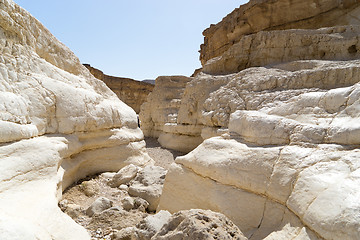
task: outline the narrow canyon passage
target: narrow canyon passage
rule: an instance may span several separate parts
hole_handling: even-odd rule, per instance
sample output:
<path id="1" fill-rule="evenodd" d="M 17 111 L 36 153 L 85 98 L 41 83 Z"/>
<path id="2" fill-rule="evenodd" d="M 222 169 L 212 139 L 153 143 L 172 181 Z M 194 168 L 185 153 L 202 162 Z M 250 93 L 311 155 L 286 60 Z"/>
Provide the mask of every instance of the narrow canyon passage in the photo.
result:
<path id="1" fill-rule="evenodd" d="M 93 240 L 98 239 L 123 239 L 116 234 L 122 229 L 134 227 L 149 216 L 153 216 L 155 212 L 150 212 L 148 208 L 148 203 L 140 197 L 130 196 L 127 184 L 122 184 L 116 188 L 111 182 L 115 173 L 108 172 L 88 177 L 77 182 L 65 190 L 62 199 L 59 204 L 60 208 L 80 225 L 87 229 Z M 145 138 L 147 152 L 154 161 L 154 165 L 168 170 L 176 157 L 185 154 L 180 152 L 163 148 L 156 139 L 157 138 Z M 103 211 L 97 212 L 96 208 L 107 208 Z M 95 208 L 94 213 L 91 211 Z"/>

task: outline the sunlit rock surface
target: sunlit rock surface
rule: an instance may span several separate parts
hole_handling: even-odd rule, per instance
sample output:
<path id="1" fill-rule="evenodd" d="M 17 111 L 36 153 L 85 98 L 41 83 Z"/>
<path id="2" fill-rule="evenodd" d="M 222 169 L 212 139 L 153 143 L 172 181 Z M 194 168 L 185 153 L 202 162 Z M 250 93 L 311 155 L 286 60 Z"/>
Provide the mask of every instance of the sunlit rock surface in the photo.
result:
<path id="1" fill-rule="evenodd" d="M 313 0 L 276 0 L 272 1 L 264 0 L 250 0 L 249 3 L 243 5 L 236 9 L 216 25 L 212 25 L 203 32 L 204 38 L 204 44 L 202 44 L 200 54 L 200 59 L 203 65 L 210 59 L 223 55 L 230 47 L 242 40 L 243 36 L 248 35 L 262 31 L 292 29 L 316 29 L 326 27 L 349 25 L 359 25 L 360 21 L 358 17 L 360 12 L 360 3 L 355 0 L 347 0 L 343 1 L 333 0 L 325 0 L 321 1 Z"/>
<path id="2" fill-rule="evenodd" d="M 139 113 L 141 105 L 146 101 L 147 97 L 154 87 L 154 85 L 150 83 L 143 81 L 137 81 L 133 79 L 127 78 L 118 77 L 110 76 L 105 74 L 101 71 L 93 67 L 88 64 L 83 65 L 97 78 L 103 81 L 119 98 L 122 101 L 128 105 L 133 108 L 136 113 Z"/>
<path id="3" fill-rule="evenodd" d="M 300 7 L 308 9 L 309 19 L 297 22 L 284 18 L 285 22 L 277 27 L 268 25 L 263 28 L 253 29 L 227 45 L 226 49 L 216 54 L 205 47 L 208 55 L 215 54 L 218 58 L 203 62 L 203 73 L 199 73 L 186 85 L 174 128 L 197 128 L 196 134 L 205 140 L 196 149 L 184 156 L 178 157 L 167 174 L 158 210 L 168 210 L 173 213 L 181 210 L 200 208 L 221 212 L 231 219 L 249 239 L 360 239 L 360 190 L 359 138 L 360 124 L 359 43 L 357 39 L 358 31 L 357 21 L 358 1 L 343 1 L 341 7 L 339 1 L 317 1 L 319 13 L 314 13 L 304 1 L 250 1 L 243 11 L 262 11 L 261 16 L 267 16 L 271 19 L 281 18 L 275 14 L 281 3 L 287 8 L 297 10 L 298 14 L 285 13 L 290 18 L 296 18 L 306 13 Z M 208 31 L 225 31 L 230 16 L 242 10 L 236 11 Z M 318 28 L 313 23 L 317 22 L 326 28 L 312 30 L 288 29 L 293 28 Z M 328 16 L 326 20 L 320 21 L 321 17 Z M 250 46 L 244 44 L 249 39 Z"/>
<path id="4" fill-rule="evenodd" d="M 118 99 L 114 93 L 102 82 L 94 78 L 86 68 L 82 66 L 77 57 L 65 46 L 61 43 L 39 22 L 28 13 L 10 0 L 0 0 L 0 168 L 1 172 L 0 179 L 0 239 L 89 239 L 88 233 L 57 208 L 57 203 L 62 191 L 73 182 L 90 174 L 105 171 L 115 171 L 128 164 L 144 165 L 152 161 L 145 151 L 142 131 L 137 126 L 136 113 Z"/>

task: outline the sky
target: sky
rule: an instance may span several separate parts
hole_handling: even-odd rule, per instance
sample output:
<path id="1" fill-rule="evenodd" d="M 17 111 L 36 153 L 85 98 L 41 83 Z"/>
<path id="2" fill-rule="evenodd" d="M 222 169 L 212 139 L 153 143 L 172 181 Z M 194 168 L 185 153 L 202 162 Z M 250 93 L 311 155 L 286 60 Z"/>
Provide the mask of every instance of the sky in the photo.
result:
<path id="1" fill-rule="evenodd" d="M 202 31 L 211 25 L 217 23 L 234 9 L 249 1 L 246 0 L 137 0 L 20 0 L 13 0 L 19 5 L 27 10 L 77 55 L 82 63 L 87 63 L 101 70 L 108 75 L 133 78 L 137 80 L 154 79 L 158 76 L 171 75 L 181 75 L 190 76 L 196 68 L 201 67 L 198 52 L 203 41 Z"/>

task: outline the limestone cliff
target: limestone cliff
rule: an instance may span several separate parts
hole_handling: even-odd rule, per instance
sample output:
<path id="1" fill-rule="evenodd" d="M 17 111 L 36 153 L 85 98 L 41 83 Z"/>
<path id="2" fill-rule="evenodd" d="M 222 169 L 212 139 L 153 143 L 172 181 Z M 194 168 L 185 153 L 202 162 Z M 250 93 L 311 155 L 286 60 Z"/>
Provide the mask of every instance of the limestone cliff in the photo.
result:
<path id="1" fill-rule="evenodd" d="M 139 81 L 134 80 L 129 78 L 125 78 L 110 76 L 105 74 L 101 71 L 93 67 L 88 64 L 83 65 L 98 79 L 102 80 L 119 98 L 121 100 L 135 110 L 136 114 L 140 112 L 140 106 L 146 101 L 147 95 L 153 91 L 154 85 L 150 83 Z"/>
<path id="2" fill-rule="evenodd" d="M 231 219 L 249 239 L 360 239 L 359 173 L 360 118 L 360 62 L 358 32 L 359 1 L 269 1 L 255 0 L 237 10 L 206 32 L 210 37 L 203 48 L 203 72 L 199 73 L 186 84 L 176 116 L 176 122 L 162 122 L 160 135 L 170 136 L 161 144 L 172 147 L 174 142 L 178 150 L 191 146 L 194 150 L 182 157 L 178 157 L 167 174 L 158 210 L 165 209 L 174 212 L 185 209 L 200 208 L 221 212 Z M 160 105 L 167 106 L 172 101 L 162 95 L 153 96 L 153 101 L 158 101 Z M 153 126 L 160 123 L 155 116 L 163 116 L 164 111 L 152 111 Z M 186 136 L 193 138 L 200 137 L 205 140 L 198 146 L 187 140 Z M 242 20 L 250 27 L 247 33 L 239 24 Z"/>
<path id="3" fill-rule="evenodd" d="M 314 0 L 252 0 L 236 9 L 216 25 L 212 25 L 203 32 L 204 38 L 204 44 L 201 45 L 200 58 L 202 64 L 215 57 L 220 56 L 236 43 L 240 41 L 244 36 L 264 31 L 291 29 L 315 29 L 325 27 L 360 24 L 358 16 L 360 12 L 360 5 L 359 1 L 353 0 L 337 1 L 339 0 L 326 0 L 322 1 Z"/>
<path id="4" fill-rule="evenodd" d="M 141 122 L 141 128 L 145 136 L 154 137 L 158 138 L 160 143 L 165 147 L 171 148 L 186 152 L 191 151 L 194 147 L 201 143 L 202 139 L 197 135 L 192 133 L 193 128 L 191 128 L 186 131 L 186 126 L 182 127 L 177 124 L 178 111 L 181 105 L 181 100 L 184 94 L 185 88 L 192 78 L 183 76 L 163 76 L 157 78 L 154 90 L 148 97 L 146 102 L 142 105 L 139 117 Z M 181 135 L 176 134 L 177 131 L 181 131 Z M 174 142 L 174 134 L 178 137 Z M 179 142 L 187 142 L 187 145 L 182 144 Z M 181 130 L 176 128 L 181 127 Z"/>
<path id="5" fill-rule="evenodd" d="M 74 54 L 54 37 L 44 26 L 26 11 L 18 6 L 11 0 L 0 0 L 0 173 L 0 239 L 90 239 L 88 233 L 58 208 L 57 203 L 64 189 L 75 181 L 88 175 L 104 171 L 115 171 L 129 164 L 144 165 L 152 162 L 145 150 L 142 131 L 137 126 L 136 112 L 118 99 L 114 93 L 102 82 L 93 77 Z"/>

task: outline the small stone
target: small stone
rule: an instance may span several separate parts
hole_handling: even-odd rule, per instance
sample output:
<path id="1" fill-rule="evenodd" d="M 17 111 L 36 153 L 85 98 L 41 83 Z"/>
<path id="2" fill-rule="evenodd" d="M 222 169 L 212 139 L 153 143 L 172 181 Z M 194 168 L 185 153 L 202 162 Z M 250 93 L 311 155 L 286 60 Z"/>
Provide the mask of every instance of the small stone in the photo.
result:
<path id="1" fill-rule="evenodd" d="M 65 199 L 61 201 L 58 203 L 59 208 L 60 208 L 64 213 L 66 209 L 68 204 L 69 204 L 68 201 L 68 200 Z"/>
<path id="2" fill-rule="evenodd" d="M 114 233 L 111 238 L 113 240 L 127 240 L 138 239 L 136 233 L 136 228 L 134 227 L 126 227 L 128 228 L 124 228 L 119 231 L 114 232 Z"/>
<path id="3" fill-rule="evenodd" d="M 65 212 L 68 215 L 72 218 L 74 219 L 78 218 L 81 214 L 84 214 L 84 209 L 80 206 L 76 204 L 68 204 L 66 209 Z"/>
<path id="4" fill-rule="evenodd" d="M 146 212 L 147 207 L 148 209 L 149 204 L 146 200 L 139 197 L 136 197 L 134 200 L 134 208 L 140 210 L 138 211 Z"/>
<path id="5" fill-rule="evenodd" d="M 99 193 L 99 189 L 95 183 L 91 181 L 83 181 L 80 185 L 80 189 L 83 191 L 86 196 L 90 197 L 94 196 L 98 191 Z"/>
<path id="6" fill-rule="evenodd" d="M 113 187 L 117 187 L 132 180 L 134 178 L 135 178 L 139 170 L 139 167 L 132 164 L 130 164 L 123 168 L 118 171 L 113 177 L 111 181 L 108 182 L 109 186 Z"/>
<path id="7" fill-rule="evenodd" d="M 122 207 L 126 210 L 128 211 L 134 208 L 134 199 L 131 197 L 126 197 L 121 200 L 122 203 Z"/>
<path id="8" fill-rule="evenodd" d="M 105 172 L 101 174 L 100 177 L 106 180 L 106 181 L 110 181 L 114 176 L 116 173 L 117 172 Z"/>
<path id="9" fill-rule="evenodd" d="M 94 213 L 100 213 L 105 210 L 111 207 L 112 207 L 112 201 L 104 197 L 99 197 L 101 198 L 96 199 L 90 207 L 86 210 L 86 214 L 91 217 Z"/>
<path id="10" fill-rule="evenodd" d="M 127 192 L 129 188 L 127 185 L 123 184 L 122 183 L 119 187 L 119 189 Z"/>

